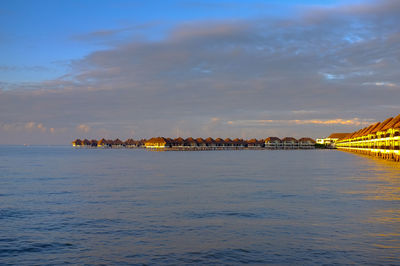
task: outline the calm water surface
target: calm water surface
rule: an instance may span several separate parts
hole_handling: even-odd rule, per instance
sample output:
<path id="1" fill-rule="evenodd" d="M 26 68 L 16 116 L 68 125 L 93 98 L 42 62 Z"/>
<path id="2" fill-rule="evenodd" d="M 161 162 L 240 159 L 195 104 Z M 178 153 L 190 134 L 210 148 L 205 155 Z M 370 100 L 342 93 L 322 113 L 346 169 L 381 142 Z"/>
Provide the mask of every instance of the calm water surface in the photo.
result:
<path id="1" fill-rule="evenodd" d="M 35 264 L 216 264 L 303 264 L 400 264 L 400 165 L 363 156 L 337 151 L 217 151 L 195 152 L 150 152 L 142 150 L 76 149 L 69 147 L 36 147 L 0 146 L 0 264 L 30 265 Z"/>

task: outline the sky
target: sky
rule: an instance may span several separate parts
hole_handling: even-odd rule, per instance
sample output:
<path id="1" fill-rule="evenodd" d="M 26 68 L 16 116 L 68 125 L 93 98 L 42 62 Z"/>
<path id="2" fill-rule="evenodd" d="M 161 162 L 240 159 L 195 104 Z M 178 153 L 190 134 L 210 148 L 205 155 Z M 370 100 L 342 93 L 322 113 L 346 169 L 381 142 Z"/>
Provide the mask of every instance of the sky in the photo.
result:
<path id="1" fill-rule="evenodd" d="M 180 137 L 265 138 L 271 136 L 283 137 L 287 136 L 320 138 L 327 136 L 333 132 L 351 132 L 400 113 L 400 1 L 394 0 L 246 1 L 203 1 L 199 0 L 175 1 L 101 1 L 2 0 L 0 6 L 0 144 L 68 144 L 75 138 L 141 139 L 155 136 Z"/>

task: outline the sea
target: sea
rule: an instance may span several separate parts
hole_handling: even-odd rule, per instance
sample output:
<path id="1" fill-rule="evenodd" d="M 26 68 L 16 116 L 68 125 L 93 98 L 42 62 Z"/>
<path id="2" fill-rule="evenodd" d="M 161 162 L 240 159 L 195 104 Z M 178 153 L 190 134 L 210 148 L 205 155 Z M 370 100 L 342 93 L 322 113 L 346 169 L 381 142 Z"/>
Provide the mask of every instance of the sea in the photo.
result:
<path id="1" fill-rule="evenodd" d="M 0 265 L 205 265 L 236 265 L 240 264 L 265 265 L 400 265 L 400 164 L 366 156 L 333 150 L 250 150 L 228 151 L 176 151 L 154 152 L 141 149 L 88 149 L 65 146 L 0 146 Z"/>

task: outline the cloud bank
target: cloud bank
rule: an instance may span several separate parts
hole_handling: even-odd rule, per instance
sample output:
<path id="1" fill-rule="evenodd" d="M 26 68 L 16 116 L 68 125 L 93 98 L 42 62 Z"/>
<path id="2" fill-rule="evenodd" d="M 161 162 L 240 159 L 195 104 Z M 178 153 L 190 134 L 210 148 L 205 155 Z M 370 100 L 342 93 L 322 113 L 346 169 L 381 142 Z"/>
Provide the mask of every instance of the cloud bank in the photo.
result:
<path id="1" fill-rule="evenodd" d="M 0 97 L 0 136 L 3 143 L 12 143 L 23 137 L 39 143 L 50 141 L 66 143 L 75 137 L 112 137 L 189 136 L 265 137 L 271 135 L 283 136 L 287 135 L 316 137 L 327 135 L 333 131 L 353 131 L 371 121 L 379 121 L 400 111 L 400 77 L 398 70 L 400 66 L 400 2 L 387 0 L 354 5 L 325 8 L 306 8 L 290 19 L 260 18 L 249 20 L 209 21 L 194 22 L 177 25 L 164 39 L 156 41 L 134 40 L 119 42 L 108 49 L 94 52 L 81 59 L 71 61 L 71 71 L 58 79 L 40 83 L 22 84 L 1 84 Z M 4 130 L 4 125 L 28 123 L 32 121 L 45 121 L 42 132 L 32 132 L 28 136 L 20 130 Z M 78 37 L 87 41 L 109 37 L 112 33 L 100 29 L 94 33 Z"/>

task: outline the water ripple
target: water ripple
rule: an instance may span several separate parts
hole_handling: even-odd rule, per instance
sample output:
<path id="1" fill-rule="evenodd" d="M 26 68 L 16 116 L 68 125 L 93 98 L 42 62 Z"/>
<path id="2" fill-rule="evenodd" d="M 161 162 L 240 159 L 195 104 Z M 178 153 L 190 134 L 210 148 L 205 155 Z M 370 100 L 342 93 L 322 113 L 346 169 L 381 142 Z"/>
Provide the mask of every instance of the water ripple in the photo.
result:
<path id="1" fill-rule="evenodd" d="M 18 255 L 22 253 L 28 253 L 53 251 L 62 252 L 61 249 L 65 249 L 66 248 L 71 249 L 75 248 L 73 244 L 69 243 L 61 243 L 57 242 L 47 243 L 36 243 L 24 244 L 12 243 L 16 241 L 15 240 L 7 242 L 13 246 L 11 247 L 4 247 L 0 246 L 0 257 L 5 257 L 13 255 Z"/>
<path id="2" fill-rule="evenodd" d="M 185 217 L 194 219 L 213 218 L 218 217 L 247 218 L 263 218 L 264 216 L 263 214 L 257 213 L 248 212 L 230 211 L 212 211 L 208 212 L 186 212 L 184 215 Z"/>

